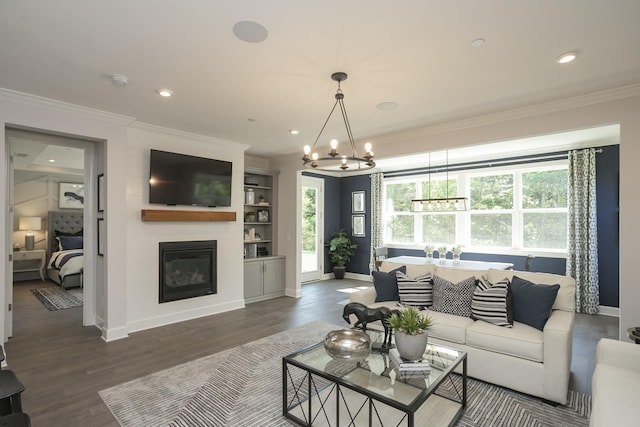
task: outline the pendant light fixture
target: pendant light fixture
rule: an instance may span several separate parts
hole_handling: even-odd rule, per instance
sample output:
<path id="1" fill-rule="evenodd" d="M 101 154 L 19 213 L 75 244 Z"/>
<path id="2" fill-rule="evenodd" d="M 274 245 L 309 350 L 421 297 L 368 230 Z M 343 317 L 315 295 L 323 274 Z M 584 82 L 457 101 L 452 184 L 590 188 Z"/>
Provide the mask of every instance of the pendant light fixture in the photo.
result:
<path id="1" fill-rule="evenodd" d="M 449 197 L 449 178 L 448 149 L 446 152 L 446 197 L 442 198 L 431 198 L 431 153 L 429 153 L 428 161 L 429 163 L 428 171 L 429 177 L 427 198 L 417 199 L 412 199 L 412 211 L 417 212 L 429 212 L 452 211 L 467 211 L 467 197 Z"/>
<path id="2" fill-rule="evenodd" d="M 375 167 L 374 156 L 371 145 L 368 141 L 364 146 L 364 156 L 359 156 L 357 152 L 350 125 L 344 104 L 344 95 L 341 90 L 340 83 L 347 79 L 347 74 L 343 72 L 337 72 L 332 74 L 331 79 L 338 82 L 338 87 L 335 97 L 336 101 L 312 146 L 305 145 L 302 159 L 304 167 L 317 170 L 354 172 L 371 169 Z M 337 106 L 339 106 L 345 126 L 349 143 L 351 147 L 351 155 L 338 153 L 338 139 L 332 139 L 330 143 L 331 150 L 324 156 L 319 155 L 316 150 L 316 146 L 328 122 Z"/>

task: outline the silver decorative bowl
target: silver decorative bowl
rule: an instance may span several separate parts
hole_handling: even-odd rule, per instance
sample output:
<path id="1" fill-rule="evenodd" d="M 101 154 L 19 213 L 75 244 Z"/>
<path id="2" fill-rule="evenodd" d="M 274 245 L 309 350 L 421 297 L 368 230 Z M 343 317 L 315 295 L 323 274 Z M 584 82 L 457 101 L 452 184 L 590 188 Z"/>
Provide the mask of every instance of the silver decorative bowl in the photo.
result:
<path id="1" fill-rule="evenodd" d="M 328 333 L 324 341 L 324 347 L 328 354 L 335 360 L 349 362 L 361 362 L 370 354 L 371 348 L 371 338 L 364 332 L 352 329 L 343 329 L 341 330 L 335 330 Z"/>

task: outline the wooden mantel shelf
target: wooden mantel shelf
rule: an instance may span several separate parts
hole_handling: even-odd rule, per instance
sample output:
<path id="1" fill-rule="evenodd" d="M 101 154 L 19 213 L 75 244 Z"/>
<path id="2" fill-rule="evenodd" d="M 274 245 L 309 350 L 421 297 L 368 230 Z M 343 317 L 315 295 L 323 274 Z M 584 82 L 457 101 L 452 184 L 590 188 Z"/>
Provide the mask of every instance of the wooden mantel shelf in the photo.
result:
<path id="1" fill-rule="evenodd" d="M 143 209 L 141 212 L 141 217 L 142 221 L 147 222 L 174 221 L 172 222 L 185 221 L 189 221 L 194 222 L 199 221 L 203 222 L 218 221 L 236 221 L 236 212 L 230 211 L 195 211 L 173 210 L 157 210 Z"/>

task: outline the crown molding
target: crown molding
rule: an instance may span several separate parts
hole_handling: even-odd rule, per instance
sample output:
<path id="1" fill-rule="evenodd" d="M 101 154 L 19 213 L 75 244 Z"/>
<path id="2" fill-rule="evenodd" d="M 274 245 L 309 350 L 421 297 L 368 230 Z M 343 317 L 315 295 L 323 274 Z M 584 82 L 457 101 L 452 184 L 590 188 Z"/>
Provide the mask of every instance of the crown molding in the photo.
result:
<path id="1" fill-rule="evenodd" d="M 126 125 L 136 120 L 131 117 L 90 108 L 34 95 L 24 93 L 2 88 L 0 88 L 0 101 L 7 101 L 35 107 L 45 108 L 83 116 L 88 118 L 100 120 L 122 125 Z"/>
<path id="2" fill-rule="evenodd" d="M 474 128 L 508 121 L 515 120 L 587 106 L 636 96 L 640 95 L 640 83 L 573 97 L 506 110 L 494 113 L 485 114 L 465 119 L 451 121 L 403 131 L 395 132 L 368 138 L 372 143 L 396 143 L 423 138 L 422 137 Z"/>
<path id="3" fill-rule="evenodd" d="M 141 122 L 132 122 L 129 127 L 135 129 L 150 131 L 167 134 L 182 138 L 190 139 L 202 142 L 211 143 L 215 143 L 230 148 L 242 150 L 244 152 L 251 147 L 248 145 L 217 138 L 188 132 L 164 127 Z"/>

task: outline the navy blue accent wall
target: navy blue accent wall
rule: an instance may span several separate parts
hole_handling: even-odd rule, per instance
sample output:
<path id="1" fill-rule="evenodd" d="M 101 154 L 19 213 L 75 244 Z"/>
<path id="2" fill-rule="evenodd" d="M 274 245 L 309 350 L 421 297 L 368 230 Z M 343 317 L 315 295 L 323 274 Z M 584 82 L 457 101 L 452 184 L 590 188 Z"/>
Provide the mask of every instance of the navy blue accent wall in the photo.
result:
<path id="1" fill-rule="evenodd" d="M 596 188 L 598 232 L 598 260 L 600 295 L 600 305 L 612 307 L 619 307 L 619 145 L 602 147 L 602 153 L 598 154 L 596 164 L 597 183 Z"/>
<path id="2" fill-rule="evenodd" d="M 341 221 L 342 227 L 352 238 L 352 242 L 358 245 L 356 252 L 347 266 L 347 271 L 354 273 L 369 275 L 370 272 L 369 267 L 371 248 L 371 238 L 370 234 L 371 224 L 371 187 L 369 175 L 359 175 L 341 178 L 341 204 L 343 208 L 341 214 Z M 352 193 L 356 191 L 365 191 L 365 237 L 353 237 L 352 222 Z M 362 213 L 357 213 L 357 215 L 362 215 Z"/>

